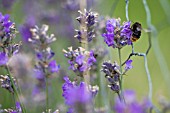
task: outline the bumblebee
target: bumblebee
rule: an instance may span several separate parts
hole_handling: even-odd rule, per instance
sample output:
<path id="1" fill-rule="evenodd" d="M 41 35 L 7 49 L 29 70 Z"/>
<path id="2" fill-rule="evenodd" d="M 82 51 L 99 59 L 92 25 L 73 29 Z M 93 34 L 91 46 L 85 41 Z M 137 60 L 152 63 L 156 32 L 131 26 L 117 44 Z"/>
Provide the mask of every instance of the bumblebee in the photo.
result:
<path id="1" fill-rule="evenodd" d="M 131 27 L 132 34 L 131 41 L 134 42 L 138 40 L 140 38 L 141 34 L 142 27 L 140 23 L 139 22 L 135 22 Z"/>

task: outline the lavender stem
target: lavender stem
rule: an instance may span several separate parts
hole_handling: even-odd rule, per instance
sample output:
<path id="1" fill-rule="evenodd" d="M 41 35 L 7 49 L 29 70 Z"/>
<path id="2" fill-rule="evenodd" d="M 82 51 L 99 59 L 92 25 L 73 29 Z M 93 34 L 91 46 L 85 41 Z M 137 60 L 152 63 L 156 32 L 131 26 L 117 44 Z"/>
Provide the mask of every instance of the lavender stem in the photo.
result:
<path id="1" fill-rule="evenodd" d="M 126 17 L 127 21 L 129 21 L 128 8 L 129 4 L 129 0 L 125 0 L 126 4 L 125 10 L 126 12 Z"/>
<path id="2" fill-rule="evenodd" d="M 122 49 L 118 48 L 118 52 L 120 65 L 120 82 L 119 80 L 120 84 L 120 94 L 121 100 L 123 100 L 125 102 L 123 94 L 123 78 L 122 71 L 122 67 L 121 63 L 122 65 L 121 56 L 121 50 Z"/>
<path id="3" fill-rule="evenodd" d="M 23 113 L 27 113 L 26 112 L 24 105 L 21 101 L 19 97 L 19 94 L 13 80 L 9 69 L 7 65 L 6 67 L 6 70 L 8 74 L 12 84 L 12 86 L 14 89 L 14 93 L 19 101 L 21 105 L 22 111 Z"/>

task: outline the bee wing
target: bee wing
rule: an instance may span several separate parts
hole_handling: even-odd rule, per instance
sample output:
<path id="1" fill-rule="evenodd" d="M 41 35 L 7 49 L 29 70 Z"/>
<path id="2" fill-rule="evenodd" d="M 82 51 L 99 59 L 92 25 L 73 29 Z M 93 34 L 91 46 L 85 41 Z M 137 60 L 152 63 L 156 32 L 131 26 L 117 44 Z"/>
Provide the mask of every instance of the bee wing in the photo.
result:
<path id="1" fill-rule="evenodd" d="M 151 30 L 149 29 L 142 29 L 143 31 L 149 33 L 147 32 L 151 32 Z"/>

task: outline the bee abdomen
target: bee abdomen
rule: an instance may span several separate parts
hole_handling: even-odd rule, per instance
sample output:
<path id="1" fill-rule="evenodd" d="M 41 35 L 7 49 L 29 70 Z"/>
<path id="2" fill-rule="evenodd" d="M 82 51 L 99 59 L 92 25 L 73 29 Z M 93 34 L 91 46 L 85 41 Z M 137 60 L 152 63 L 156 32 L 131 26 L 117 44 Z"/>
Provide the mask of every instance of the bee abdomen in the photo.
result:
<path id="1" fill-rule="evenodd" d="M 131 41 L 134 42 L 135 42 L 140 38 L 135 37 L 131 37 Z"/>

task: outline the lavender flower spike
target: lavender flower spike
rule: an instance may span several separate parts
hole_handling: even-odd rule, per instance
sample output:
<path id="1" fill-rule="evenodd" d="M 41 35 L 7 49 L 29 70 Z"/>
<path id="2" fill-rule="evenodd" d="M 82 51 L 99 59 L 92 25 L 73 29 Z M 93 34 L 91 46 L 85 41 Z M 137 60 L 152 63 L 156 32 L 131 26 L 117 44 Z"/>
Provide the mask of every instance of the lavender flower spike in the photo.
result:
<path id="1" fill-rule="evenodd" d="M 73 51 L 72 47 L 67 48 L 69 49 L 69 51 L 63 50 L 64 54 L 65 57 L 69 59 L 69 61 L 68 61 L 70 65 L 69 69 L 73 70 L 77 75 L 83 77 L 83 72 L 87 72 L 85 71 L 90 70 L 92 65 L 96 62 L 96 58 L 94 56 L 94 52 L 92 51 L 88 52 L 90 51 L 85 51 L 85 49 L 80 47 L 78 49 L 74 50 Z"/>
<path id="2" fill-rule="evenodd" d="M 9 92 L 14 93 L 14 88 L 13 88 L 12 83 L 8 75 L 0 75 L 0 82 L 1 82 L 1 87 L 7 89 Z M 16 80 L 12 77 L 13 80 L 15 85 L 16 85 Z M 15 87 L 16 87 L 16 86 Z"/>
<path id="3" fill-rule="evenodd" d="M 66 77 L 64 77 L 65 82 L 62 87 L 63 91 L 63 96 L 65 100 L 66 105 L 70 106 L 69 107 L 69 109 L 67 113 L 81 113 L 79 112 L 87 113 L 91 113 L 93 112 L 92 103 L 93 101 L 92 100 L 93 98 L 96 94 L 98 90 L 98 89 L 97 85 L 96 87 L 90 87 L 90 90 L 89 90 L 87 85 L 83 82 L 80 82 L 79 86 L 76 82 L 71 82 L 68 77 L 67 75 Z"/>
<path id="4" fill-rule="evenodd" d="M 95 27 L 96 22 L 97 23 L 96 19 L 98 16 L 98 14 L 96 13 L 94 13 L 90 11 L 87 11 L 85 8 L 84 12 L 79 11 L 81 10 L 77 11 L 80 13 L 80 16 L 75 19 L 81 24 L 82 28 L 79 29 L 81 30 L 75 30 L 77 33 L 77 35 L 73 36 L 78 39 L 80 43 L 81 42 L 85 43 L 87 42 L 91 42 L 95 36 L 95 29 L 94 31 Z"/>
<path id="5" fill-rule="evenodd" d="M 34 73 L 36 80 L 37 78 L 38 83 L 35 87 L 33 91 L 33 95 L 36 95 L 40 93 L 43 88 L 44 90 L 45 84 L 46 86 L 45 79 L 46 79 L 53 74 L 58 72 L 60 68 L 60 65 L 57 64 L 55 60 L 53 60 L 53 58 L 55 54 L 51 49 L 50 46 L 50 44 L 56 40 L 54 34 L 48 35 L 47 33 L 49 26 L 47 25 L 42 25 L 42 27 L 40 28 L 37 26 L 31 29 L 31 36 L 33 36 L 28 39 L 30 43 L 31 42 L 34 47 L 36 56 L 36 62 L 37 62 L 34 69 Z"/>
<path id="6" fill-rule="evenodd" d="M 106 33 L 103 33 L 102 36 L 103 37 L 105 42 L 109 47 L 118 48 L 120 49 L 121 48 L 127 45 L 131 45 L 132 43 L 131 39 L 132 33 L 131 27 L 130 26 L 131 22 L 130 21 L 126 22 L 124 22 L 122 26 L 120 23 L 120 19 L 119 18 L 117 19 L 109 19 L 106 23 Z"/>

